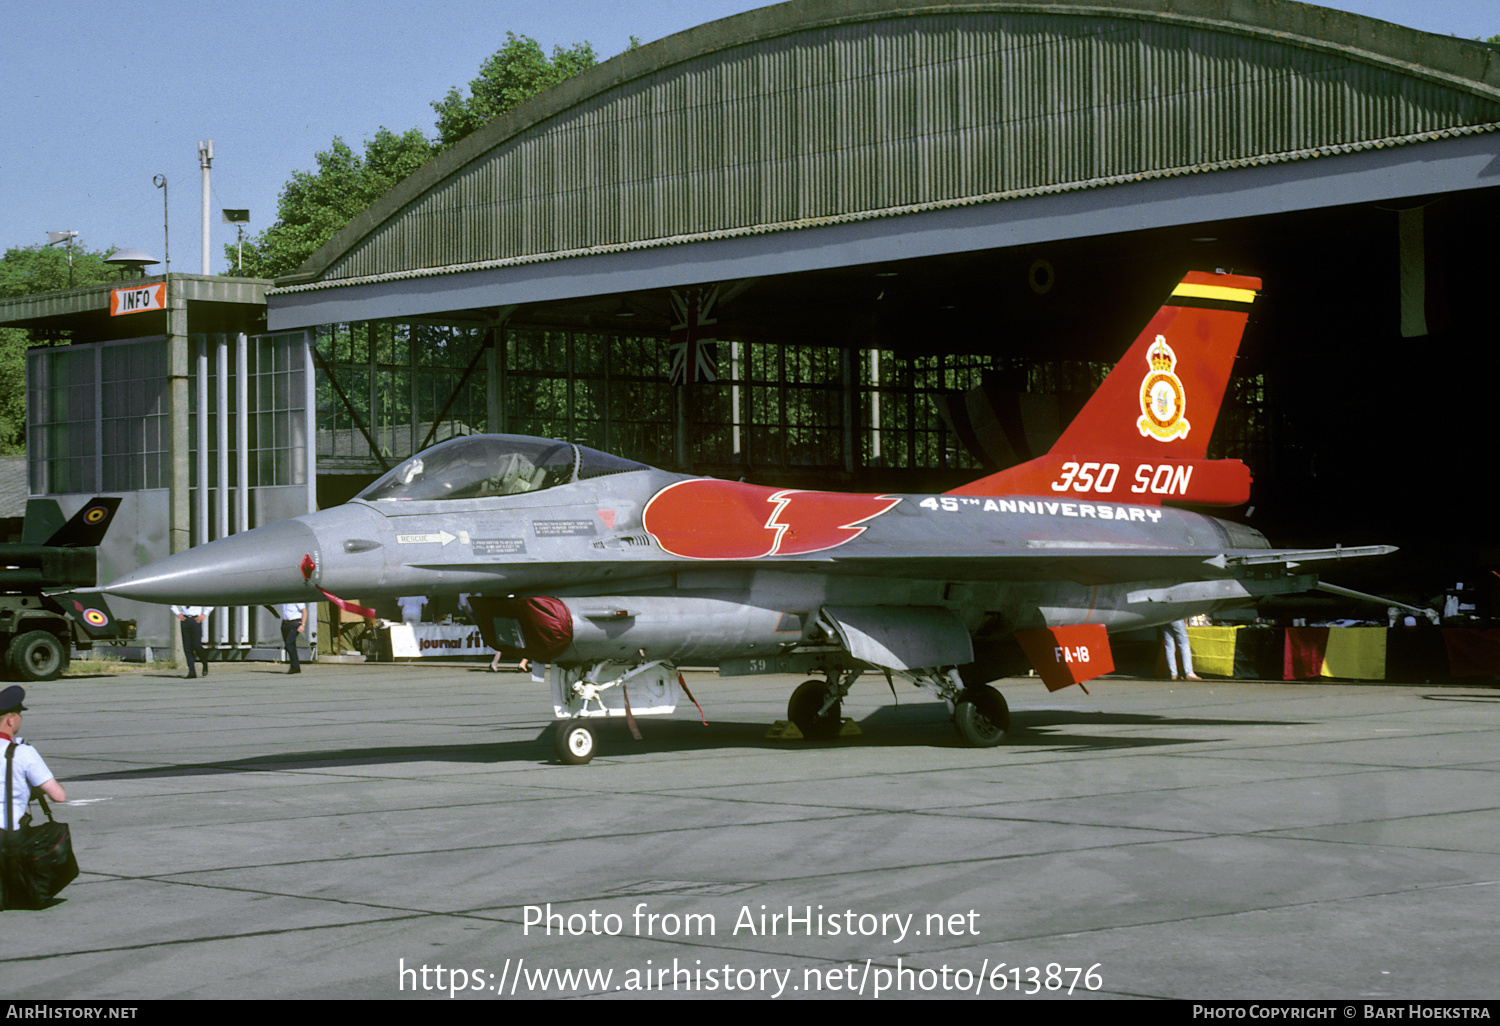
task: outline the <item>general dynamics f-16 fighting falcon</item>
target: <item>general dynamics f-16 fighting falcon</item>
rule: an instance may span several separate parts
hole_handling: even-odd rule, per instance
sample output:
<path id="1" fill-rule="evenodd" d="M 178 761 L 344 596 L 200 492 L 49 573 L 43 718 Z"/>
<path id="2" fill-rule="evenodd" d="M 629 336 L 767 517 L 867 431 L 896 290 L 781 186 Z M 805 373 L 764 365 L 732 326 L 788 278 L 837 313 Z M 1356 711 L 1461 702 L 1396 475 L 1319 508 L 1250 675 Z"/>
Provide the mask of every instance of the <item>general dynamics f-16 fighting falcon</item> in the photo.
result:
<path id="1" fill-rule="evenodd" d="M 1162 504 L 1230 506 L 1247 502 L 1251 478 L 1243 462 L 1206 459 L 1207 446 L 1260 279 L 1190 271 L 1048 454 L 943 494 L 847 494 L 777 488 L 672 473 L 566 442 L 514 435 L 478 435 L 446 441 L 404 461 L 346 504 L 233 536 L 153 563 L 105 587 L 112 594 L 148 601 L 230 605 L 328 598 L 467 593 L 486 642 L 508 654 L 547 663 L 562 761 L 586 763 L 597 749 L 590 719 L 672 712 L 683 687 L 678 665 L 718 665 L 720 674 L 819 673 L 793 691 L 787 717 L 809 738 L 829 738 L 841 729 L 841 700 L 864 672 L 908 681 L 949 702 L 961 739 L 981 748 L 1002 742 L 1010 720 L 1006 701 L 989 682 L 1016 671 L 1023 651 L 1050 690 L 1085 681 L 1114 669 L 1107 633 L 1160 624 L 1228 605 L 1320 586 L 1303 563 L 1393 551 L 1389 546 L 1277 551 L 1249 527 Z"/>

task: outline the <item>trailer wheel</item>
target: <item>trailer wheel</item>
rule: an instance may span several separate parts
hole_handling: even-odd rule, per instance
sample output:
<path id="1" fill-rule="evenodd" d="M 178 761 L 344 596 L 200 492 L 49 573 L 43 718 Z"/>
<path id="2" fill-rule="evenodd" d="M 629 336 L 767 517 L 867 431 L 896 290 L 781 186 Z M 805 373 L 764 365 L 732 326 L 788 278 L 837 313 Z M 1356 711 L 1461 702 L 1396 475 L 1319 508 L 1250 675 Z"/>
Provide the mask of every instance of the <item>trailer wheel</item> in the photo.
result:
<path id="1" fill-rule="evenodd" d="M 50 680 L 59 677 L 69 664 L 70 654 L 68 647 L 56 635 L 44 630 L 37 630 L 20 635 L 11 645 L 7 654 L 9 667 L 19 679 L 34 681 Z"/>

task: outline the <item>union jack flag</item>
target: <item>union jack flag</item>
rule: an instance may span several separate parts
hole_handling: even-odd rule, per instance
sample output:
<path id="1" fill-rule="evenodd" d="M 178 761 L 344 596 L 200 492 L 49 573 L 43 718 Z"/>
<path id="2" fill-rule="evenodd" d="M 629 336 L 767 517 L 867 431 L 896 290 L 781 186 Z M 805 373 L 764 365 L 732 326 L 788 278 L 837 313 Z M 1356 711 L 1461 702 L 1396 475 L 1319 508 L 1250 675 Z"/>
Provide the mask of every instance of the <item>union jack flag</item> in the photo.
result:
<path id="1" fill-rule="evenodd" d="M 672 359 L 668 381 L 673 384 L 711 382 L 717 379 L 716 346 L 716 319 L 712 316 L 719 286 L 670 291 L 675 322 L 670 330 L 669 338 L 672 349 Z"/>

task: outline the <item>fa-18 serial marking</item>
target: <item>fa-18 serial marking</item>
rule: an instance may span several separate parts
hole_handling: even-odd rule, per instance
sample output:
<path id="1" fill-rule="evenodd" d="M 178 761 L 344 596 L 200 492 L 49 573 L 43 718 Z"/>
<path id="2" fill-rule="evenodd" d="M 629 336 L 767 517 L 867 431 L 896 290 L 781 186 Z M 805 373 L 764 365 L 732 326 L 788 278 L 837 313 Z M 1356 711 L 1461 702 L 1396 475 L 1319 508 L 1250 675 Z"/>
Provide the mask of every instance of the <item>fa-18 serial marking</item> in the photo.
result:
<path id="1" fill-rule="evenodd" d="M 976 747 L 1000 743 L 1010 720 L 1005 700 L 989 682 L 1016 671 L 1023 652 L 1051 690 L 1113 670 L 1107 633 L 1154 625 L 1272 594 L 1305 591 L 1319 584 L 1302 566 L 1316 560 L 1378 554 L 1392 549 L 1271 550 L 1263 535 L 1241 524 L 1161 504 L 1236 505 L 1249 499 L 1250 471 L 1237 460 L 1207 460 L 1206 450 L 1259 279 L 1191 271 L 1048 454 L 941 495 L 861 495 L 768 487 L 671 473 L 572 443 L 524 436 L 484 435 L 450 440 L 404 461 L 345 505 L 284 521 L 161 560 L 108 585 L 107 592 L 147 601 L 237 605 L 339 596 L 467 594 L 487 644 L 548 665 L 561 759 L 584 763 L 595 753 L 591 718 L 671 712 L 681 689 L 677 665 L 717 665 L 722 675 L 780 672 L 816 673 L 791 695 L 788 718 L 809 737 L 828 738 L 840 729 L 841 699 L 864 672 L 904 679 L 950 702 L 960 736 Z"/>

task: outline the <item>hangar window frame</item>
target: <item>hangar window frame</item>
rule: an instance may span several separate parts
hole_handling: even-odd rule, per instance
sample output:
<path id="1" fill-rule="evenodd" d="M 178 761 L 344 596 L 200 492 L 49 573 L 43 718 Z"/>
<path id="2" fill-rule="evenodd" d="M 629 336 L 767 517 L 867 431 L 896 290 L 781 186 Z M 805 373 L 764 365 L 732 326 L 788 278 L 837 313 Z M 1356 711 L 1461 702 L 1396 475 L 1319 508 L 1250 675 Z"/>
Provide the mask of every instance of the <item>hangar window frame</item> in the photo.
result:
<path id="1" fill-rule="evenodd" d="M 679 417 L 690 426 L 686 466 L 703 473 L 743 473 L 779 466 L 796 473 L 849 473 L 861 466 L 921 470 L 973 470 L 979 467 L 938 413 L 937 397 L 976 386 L 994 358 L 987 354 L 907 354 L 892 350 L 722 339 L 717 342 L 719 375 L 715 382 L 678 386 L 670 384 L 671 342 L 653 334 L 580 331 L 534 324 L 510 324 L 497 332 L 493 374 L 473 373 L 456 400 L 451 389 L 477 359 L 484 328 L 444 327 L 452 340 L 469 340 L 440 362 L 421 344 L 433 326 L 395 322 L 356 322 L 318 327 L 315 344 L 320 357 L 318 385 L 318 462 L 322 471 L 371 472 L 380 469 L 359 435 L 368 432 L 386 461 L 401 461 L 428 445 L 459 435 L 488 432 L 558 438 L 667 469 L 684 469 L 676 448 Z M 390 420 L 382 397 L 410 392 L 422 420 L 415 426 Z M 434 427 L 436 411 L 448 412 Z M 872 353 L 880 369 L 871 373 Z"/>

